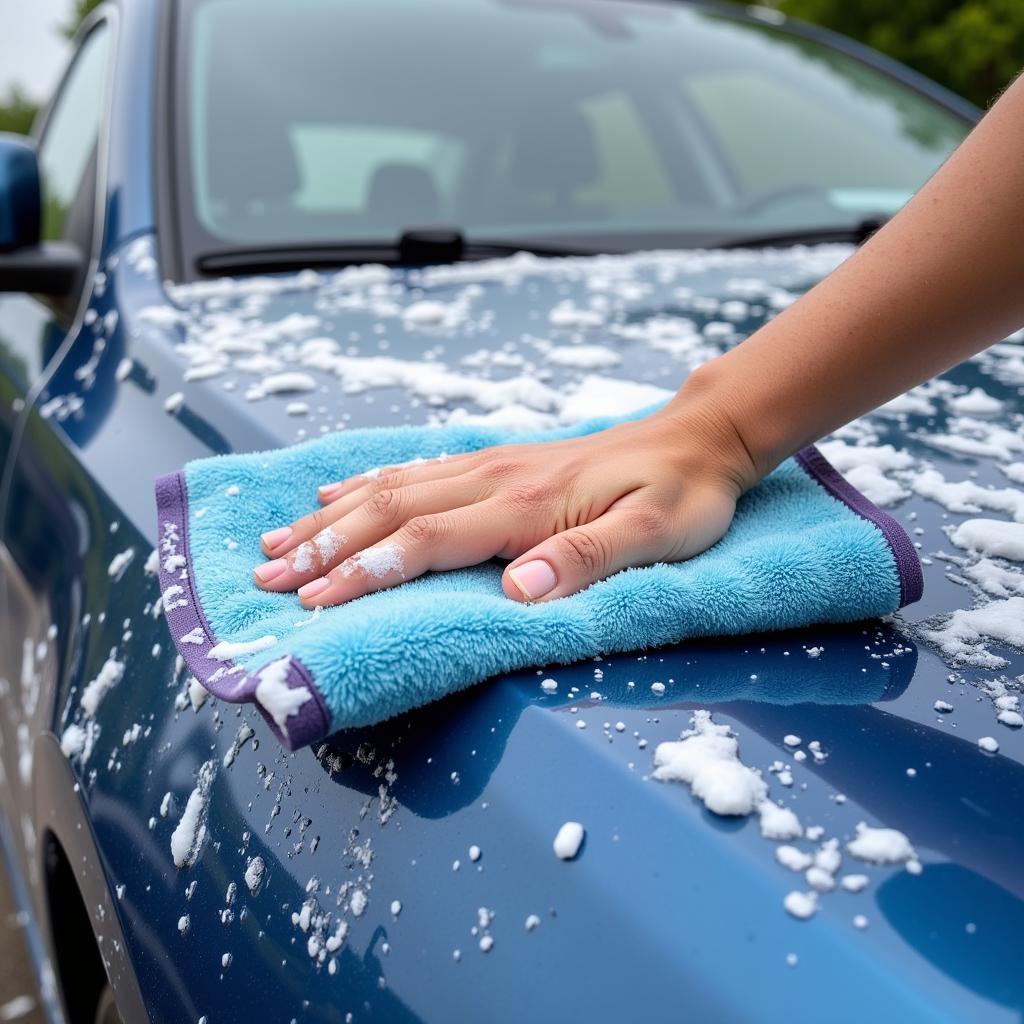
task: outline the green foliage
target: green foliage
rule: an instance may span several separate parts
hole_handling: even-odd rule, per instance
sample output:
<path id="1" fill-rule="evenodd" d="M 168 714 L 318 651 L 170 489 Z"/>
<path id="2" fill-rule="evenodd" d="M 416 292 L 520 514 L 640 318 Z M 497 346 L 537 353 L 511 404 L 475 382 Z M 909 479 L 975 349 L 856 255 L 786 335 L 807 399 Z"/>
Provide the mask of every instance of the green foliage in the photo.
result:
<path id="1" fill-rule="evenodd" d="M 28 134 L 37 111 L 38 107 L 24 95 L 19 88 L 15 87 L 9 93 L 7 97 L 0 105 L 0 131 Z"/>
<path id="2" fill-rule="evenodd" d="M 8 96 L 0 101 L 0 131 L 28 134 L 39 107 L 32 101 L 16 86 L 9 91 Z M 82 22 L 102 0 L 73 0 L 72 12 L 68 20 L 60 29 L 60 33 L 67 38 L 73 38 Z"/>
<path id="3" fill-rule="evenodd" d="M 72 13 L 68 21 L 62 26 L 61 31 L 68 39 L 73 38 L 84 19 L 100 4 L 101 0 L 74 0 Z"/>
<path id="4" fill-rule="evenodd" d="M 778 0 L 777 7 L 786 14 L 836 30 L 883 52 L 930 77 L 982 107 L 987 107 L 1019 72 L 1024 61 L 1024 2 L 1013 0 L 876 0 Z"/>

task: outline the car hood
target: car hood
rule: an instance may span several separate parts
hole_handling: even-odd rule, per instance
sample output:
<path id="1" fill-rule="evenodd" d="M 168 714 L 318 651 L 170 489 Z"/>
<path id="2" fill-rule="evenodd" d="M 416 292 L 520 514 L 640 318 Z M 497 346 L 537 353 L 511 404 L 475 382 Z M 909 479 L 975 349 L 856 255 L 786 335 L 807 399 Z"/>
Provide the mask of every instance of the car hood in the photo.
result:
<path id="1" fill-rule="evenodd" d="M 1024 749 L 1021 732 L 998 720 L 1020 691 L 1024 659 L 1007 645 L 950 625 L 950 613 L 1012 601 L 1010 574 L 986 594 L 976 556 L 950 543 L 949 527 L 974 514 L 1004 517 L 1024 447 L 1021 435 L 1022 348 L 1014 338 L 838 433 L 824 448 L 837 467 L 908 526 L 925 561 L 925 599 L 889 621 L 697 642 L 502 677 L 400 718 L 288 755 L 253 713 L 204 699 L 176 667 L 162 621 L 150 617 L 123 659 L 162 679 L 148 742 L 134 745 L 128 770 L 114 770 L 101 741 L 81 776 L 111 885 L 124 885 L 123 926 L 146 992 L 178 1020 L 230 1006 L 237 1018 L 343 1020 L 345 1012 L 397 1019 L 633 1018 L 671 1011 L 705 1019 L 783 1019 L 798 999 L 846 1020 L 885 1010 L 912 1019 L 1019 1020 L 1024 984 L 1014 953 L 1024 921 Z M 409 270 L 375 267 L 161 287 L 148 237 L 129 244 L 108 267 L 92 324 L 110 317 L 90 403 L 74 408 L 89 353 L 64 364 L 43 398 L 93 474 L 110 482 L 111 508 L 154 543 L 151 477 L 208 454 L 273 447 L 356 426 L 485 421 L 528 429 L 641 408 L 668 397 L 692 368 L 739 341 L 848 256 L 848 246 L 543 260 L 533 257 Z M 773 799 L 796 812 L 803 834 L 785 844 L 811 856 L 844 858 L 834 877 L 866 876 L 865 889 L 820 891 L 814 916 L 804 921 L 785 910 L 787 893 L 814 891 L 752 818 L 711 815 L 683 784 L 652 777 L 657 744 L 677 740 L 701 709 L 734 732 L 743 764 L 762 773 Z M 899 830 L 914 847 L 910 865 L 866 863 L 847 849 L 860 823 Z M 170 846 L 195 796 L 206 830 L 193 862 L 176 868 Z M 119 737 L 140 715 L 129 700 L 103 704 L 103 736 Z M 586 837 L 576 860 L 559 861 L 551 843 L 565 821 L 580 821 Z M 139 567 L 123 586 L 154 602 L 156 584 Z M 127 450 L 145 459 L 145 473 L 112 472 Z M 966 483 L 1004 493 L 999 502 L 948 485 Z M 984 735 L 998 739 L 999 753 L 978 749 Z M 77 706 L 69 685 L 58 714 Z"/>

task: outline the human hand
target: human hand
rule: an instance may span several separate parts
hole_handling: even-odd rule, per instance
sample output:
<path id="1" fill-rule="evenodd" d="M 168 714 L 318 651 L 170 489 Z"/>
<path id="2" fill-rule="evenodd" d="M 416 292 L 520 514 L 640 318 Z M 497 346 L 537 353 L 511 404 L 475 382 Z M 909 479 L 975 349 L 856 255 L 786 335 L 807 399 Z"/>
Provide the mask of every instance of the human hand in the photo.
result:
<path id="1" fill-rule="evenodd" d="M 372 477 L 361 475 L 319 488 L 321 508 L 290 525 L 262 534 L 263 551 L 271 560 L 254 569 L 256 583 L 267 591 L 297 591 L 305 607 L 336 605 L 435 570 L 462 568 L 496 557 L 512 559 L 501 578 L 504 594 L 517 601 L 545 601 L 569 595 L 626 567 L 687 559 L 715 543 L 729 527 L 739 495 L 757 479 L 740 439 L 725 420 L 682 395 L 654 415 L 587 436 L 560 441 L 502 446 L 414 465 L 385 468 Z"/>

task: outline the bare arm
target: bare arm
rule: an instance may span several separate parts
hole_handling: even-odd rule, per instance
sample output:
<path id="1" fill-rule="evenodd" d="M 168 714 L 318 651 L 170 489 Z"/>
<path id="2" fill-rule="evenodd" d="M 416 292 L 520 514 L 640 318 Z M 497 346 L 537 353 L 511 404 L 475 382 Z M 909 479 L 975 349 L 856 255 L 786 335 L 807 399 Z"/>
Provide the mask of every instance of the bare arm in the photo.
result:
<path id="1" fill-rule="evenodd" d="M 306 607 L 341 603 L 431 570 L 468 566 L 495 556 L 512 559 L 503 576 L 504 593 L 514 600 L 545 600 L 566 596 L 624 567 L 688 558 L 716 542 L 729 527 L 738 497 L 786 457 L 841 425 L 985 347 L 1024 323 L 1024 247 L 1019 239 L 1024 202 L 1024 82 L 1017 80 L 948 161 L 893 220 L 824 281 L 739 346 L 695 371 L 670 403 L 655 415 L 572 441 L 510 445 L 411 468 L 394 467 L 372 480 L 362 476 L 321 487 L 321 508 L 303 519 L 262 535 L 267 561 L 254 570 L 259 586 L 276 591 L 297 590 Z"/>
<path id="2" fill-rule="evenodd" d="M 758 478 L 803 446 L 999 340 L 1024 323 L 1024 250 L 1020 232 L 1024 211 L 1024 77 L 1011 86 L 960 147 L 899 214 L 826 279 L 738 347 L 703 367 L 682 390 L 678 402 L 688 402 L 702 395 L 729 414 L 752 456 Z"/>

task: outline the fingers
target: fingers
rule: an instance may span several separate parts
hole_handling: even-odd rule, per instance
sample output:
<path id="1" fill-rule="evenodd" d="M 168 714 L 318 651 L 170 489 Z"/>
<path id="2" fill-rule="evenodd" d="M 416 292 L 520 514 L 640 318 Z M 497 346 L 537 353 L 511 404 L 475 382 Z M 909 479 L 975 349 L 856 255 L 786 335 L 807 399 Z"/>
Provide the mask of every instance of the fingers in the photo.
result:
<path id="1" fill-rule="evenodd" d="M 570 595 L 626 567 L 648 565 L 661 561 L 671 562 L 690 558 L 716 543 L 728 529 L 735 510 L 735 499 L 727 492 L 709 487 L 689 493 L 684 500 L 657 498 L 648 488 L 634 493 L 591 522 L 557 534 L 531 548 L 511 562 L 503 575 L 502 586 L 507 596 L 520 601 L 544 601 Z"/>
<path id="2" fill-rule="evenodd" d="M 374 545 L 393 534 L 411 519 L 476 504 L 480 496 L 480 483 L 463 475 L 452 480 L 433 481 L 393 490 L 380 490 L 347 513 L 331 505 L 294 524 L 292 541 L 300 541 L 280 556 L 253 569 L 255 581 L 263 589 L 276 592 L 295 590 L 339 564 L 350 556 Z"/>
<path id="3" fill-rule="evenodd" d="M 414 484 L 450 478 L 465 472 L 466 462 L 453 459 L 443 462 L 437 461 L 414 467 L 390 467 L 383 469 L 373 477 L 357 476 L 337 484 L 320 487 L 319 497 L 324 508 L 287 526 L 275 528 L 261 535 L 261 548 L 264 554 L 272 558 L 281 557 L 310 539 L 326 525 L 349 512 L 382 490 L 392 490 Z"/>
<path id="4" fill-rule="evenodd" d="M 556 534 L 515 559 L 505 571 L 502 582 L 505 594 L 515 600 L 531 602 L 567 596 L 628 566 L 649 564 L 663 559 L 678 535 L 678 529 L 672 530 L 668 517 L 638 504 L 618 505 L 591 522 Z"/>
<path id="5" fill-rule="evenodd" d="M 476 564 L 508 550 L 513 541 L 506 507 L 498 501 L 491 500 L 439 513 L 414 517 L 380 543 L 358 552 L 325 576 L 312 581 L 299 590 L 300 601 L 307 607 L 336 605 L 414 578 L 430 570 L 447 570 Z"/>
<path id="6" fill-rule="evenodd" d="M 406 463 L 383 467 L 339 481 L 325 484 L 318 488 L 318 500 L 324 504 L 330 503 L 354 491 L 376 484 L 389 487 L 404 486 L 410 483 L 450 477 L 465 470 L 467 460 L 479 456 L 478 452 L 468 452 L 450 456 L 444 454 L 435 459 L 416 459 Z"/>

